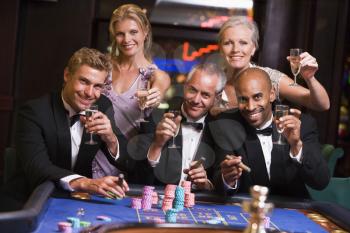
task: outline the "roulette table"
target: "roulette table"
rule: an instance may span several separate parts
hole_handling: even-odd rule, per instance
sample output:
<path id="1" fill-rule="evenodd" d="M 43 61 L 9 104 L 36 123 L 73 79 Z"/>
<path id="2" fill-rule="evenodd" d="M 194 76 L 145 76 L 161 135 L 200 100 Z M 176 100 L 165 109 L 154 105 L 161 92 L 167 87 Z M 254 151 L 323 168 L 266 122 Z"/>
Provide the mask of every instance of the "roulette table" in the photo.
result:
<path id="1" fill-rule="evenodd" d="M 83 210 L 85 214 L 78 216 L 82 221 L 89 222 L 90 226 L 74 228 L 72 232 L 148 232 L 152 233 L 159 232 L 242 232 L 247 225 L 250 215 L 242 210 L 241 205 L 242 201 L 249 200 L 249 196 L 239 195 L 232 197 L 225 197 L 210 193 L 196 193 L 196 205 L 191 208 L 186 208 L 178 213 L 176 223 L 167 223 L 164 218 L 165 214 L 161 208 L 155 205 L 149 210 L 139 210 L 131 208 L 131 197 L 140 195 L 142 191 L 142 186 L 132 185 L 127 197 L 119 200 L 90 195 L 78 194 L 73 197 L 70 193 L 56 190 L 52 183 L 46 182 L 36 189 L 22 211 L 0 213 L 0 228 L 4 232 L 34 232 L 39 233 L 58 232 L 57 223 L 63 221 L 70 217 L 76 217 L 78 212 Z M 267 202 L 272 202 L 275 206 L 269 217 L 267 224 L 270 232 L 332 232 L 337 233 L 350 231 L 350 210 L 331 203 L 324 203 L 307 200 L 298 200 L 279 197 L 269 197 Z M 108 221 L 104 221 L 100 216 L 108 217 Z M 158 188 L 157 192 L 162 195 L 162 189 Z"/>

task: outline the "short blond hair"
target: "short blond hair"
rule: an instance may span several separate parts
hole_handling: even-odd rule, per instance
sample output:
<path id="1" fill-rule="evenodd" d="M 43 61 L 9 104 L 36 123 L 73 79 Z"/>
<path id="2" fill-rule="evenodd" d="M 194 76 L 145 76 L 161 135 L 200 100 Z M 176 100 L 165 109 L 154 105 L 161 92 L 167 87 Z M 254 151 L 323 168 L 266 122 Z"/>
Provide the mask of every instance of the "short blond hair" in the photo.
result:
<path id="1" fill-rule="evenodd" d="M 82 66 L 82 65 L 86 65 L 92 68 L 96 69 L 100 71 L 105 71 L 109 74 L 112 70 L 112 66 L 111 61 L 108 55 L 106 55 L 95 49 L 84 47 L 74 53 L 69 60 L 67 65 L 66 67 L 68 71 L 70 74 L 74 74 L 78 68 Z"/>

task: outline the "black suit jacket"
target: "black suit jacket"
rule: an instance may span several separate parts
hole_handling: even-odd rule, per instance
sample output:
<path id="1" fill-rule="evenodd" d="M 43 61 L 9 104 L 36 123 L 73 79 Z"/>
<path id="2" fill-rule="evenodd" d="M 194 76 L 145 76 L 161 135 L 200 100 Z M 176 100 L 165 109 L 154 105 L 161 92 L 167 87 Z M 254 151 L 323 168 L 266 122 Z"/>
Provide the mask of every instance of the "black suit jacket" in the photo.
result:
<path id="1" fill-rule="evenodd" d="M 269 188 L 271 194 L 287 196 L 302 197 L 309 197 L 305 184 L 315 189 L 322 189 L 326 187 L 329 181 L 330 176 L 326 162 L 321 154 L 316 123 L 310 115 L 301 114 L 301 139 L 303 143 L 302 154 L 302 162 L 301 164 L 293 160 L 289 155 L 290 149 L 290 145 L 274 145 L 271 154 L 270 179 L 269 179 L 260 142 L 253 128 L 243 119 L 238 111 L 221 114 L 220 119 L 224 119 L 223 122 L 219 120 L 215 122 L 215 128 L 222 134 L 218 137 L 225 138 L 228 142 L 217 145 L 217 155 L 220 161 L 216 164 L 218 164 L 224 159 L 225 155 L 235 153 L 242 156 L 242 161 L 252 169 L 251 173 L 243 172 L 239 180 L 236 192 L 243 193 L 248 193 L 251 185 L 261 185 Z M 215 184 L 219 191 L 224 191 L 220 169 L 217 165 L 215 173 Z M 231 120 L 233 124 L 240 124 L 242 128 L 237 130 L 232 130 L 228 124 L 227 119 Z M 241 143 L 238 143 L 236 137 L 237 131 L 241 131 L 244 128 L 245 137 L 240 132 Z M 273 140 L 277 139 L 277 132 L 273 125 Z"/>
<path id="2" fill-rule="evenodd" d="M 137 155 L 140 159 L 143 159 L 142 167 L 139 166 L 138 171 L 143 170 L 143 183 L 156 185 L 173 184 L 178 184 L 180 180 L 182 171 L 182 130 L 180 129 L 178 134 L 175 139 L 176 143 L 180 148 L 173 149 L 168 147 L 172 142 L 172 138 L 164 145 L 159 162 L 156 167 L 152 168 L 149 164 L 147 158 L 148 149 L 153 140 L 156 127 L 156 122 L 151 119 L 160 119 L 156 117 L 164 112 L 158 113 L 154 109 L 153 116 L 149 117 L 150 123 L 143 123 L 140 128 L 140 134 L 131 139 L 128 146 L 128 152 L 132 155 Z M 212 169 L 215 159 L 215 153 L 213 149 L 214 144 L 212 136 L 209 130 L 209 124 L 213 118 L 209 114 L 205 119 L 205 124 L 200 142 L 194 158 L 195 161 L 202 157 L 206 158 L 204 165 L 208 175 L 211 177 Z"/>
<path id="3" fill-rule="evenodd" d="M 95 138 L 98 143 L 97 145 L 88 145 L 83 142 L 88 140 L 89 134 L 84 131 L 75 166 L 71 169 L 71 138 L 67 114 L 62 101 L 60 93 L 53 93 L 28 102 L 20 109 L 18 116 L 16 136 L 16 152 L 19 162 L 18 176 L 25 177 L 30 191 L 38 185 L 46 180 L 50 180 L 57 183 L 60 179 L 68 175 L 77 174 L 88 177 L 92 177 L 91 163 L 98 149 L 102 149 L 111 163 L 117 164 L 111 157 L 105 144 L 98 136 Z M 120 154 L 122 158 L 126 151 L 123 145 L 126 145 L 125 139 L 115 125 L 113 118 L 114 112 L 111 103 L 105 96 L 102 95 L 97 102 L 100 111 L 107 115 L 111 120 L 112 128 L 119 141 L 120 147 Z"/>

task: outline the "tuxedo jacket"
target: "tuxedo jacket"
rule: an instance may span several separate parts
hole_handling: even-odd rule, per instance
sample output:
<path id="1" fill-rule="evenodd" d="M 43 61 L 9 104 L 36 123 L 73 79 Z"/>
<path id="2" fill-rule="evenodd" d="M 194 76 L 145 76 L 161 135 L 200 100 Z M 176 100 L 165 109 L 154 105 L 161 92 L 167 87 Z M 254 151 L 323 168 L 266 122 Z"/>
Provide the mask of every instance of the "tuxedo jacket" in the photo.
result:
<path id="1" fill-rule="evenodd" d="M 71 138 L 69 120 L 60 93 L 52 93 L 38 99 L 32 100 L 23 105 L 18 113 L 16 137 L 16 152 L 19 164 L 18 165 L 19 176 L 23 176 L 26 178 L 29 190 L 31 190 L 44 181 L 49 180 L 57 182 L 62 178 L 70 175 L 77 174 L 92 178 L 92 167 L 91 163 L 98 150 L 101 149 L 105 154 L 110 162 L 118 166 L 118 163 L 111 157 L 105 144 L 97 134 L 95 138 L 97 145 L 88 145 L 83 143 L 89 139 L 89 134 L 84 130 L 76 162 L 73 168 L 71 166 Z M 111 122 L 112 128 L 119 141 L 120 159 L 117 160 L 122 162 L 126 149 L 122 145 L 126 145 L 125 139 L 115 125 L 113 115 L 114 115 L 113 108 L 109 100 L 102 94 L 97 103 L 100 111 L 107 115 Z"/>
<path id="2" fill-rule="evenodd" d="M 182 130 L 181 126 L 178 134 L 175 138 L 175 143 L 180 148 L 168 148 L 169 145 L 173 143 L 171 138 L 163 147 L 160 157 L 159 163 L 153 168 L 149 165 L 147 157 L 148 150 L 154 138 L 156 126 L 159 121 L 159 116 L 164 112 L 157 114 L 156 111 L 158 110 L 154 110 L 153 117 L 149 117 L 150 123 L 143 123 L 140 128 L 140 134 L 136 136 L 129 141 L 128 150 L 129 154 L 136 154 L 142 157 L 143 161 L 142 168 L 139 167 L 139 170 L 143 169 L 144 176 L 143 177 L 143 183 L 156 185 L 173 184 L 178 184 L 180 180 L 182 171 L 182 158 L 183 154 L 182 151 L 183 147 L 182 142 Z M 209 114 L 205 119 L 205 123 L 201 137 L 196 151 L 193 160 L 197 160 L 203 157 L 207 158 L 203 164 L 209 177 L 212 172 L 212 168 L 215 161 L 215 151 L 213 150 L 214 142 L 209 130 L 209 124 L 213 118 Z M 157 119 L 156 123 L 153 119 Z"/>
<path id="3" fill-rule="evenodd" d="M 284 145 L 274 145 L 271 154 L 270 179 L 268 176 L 261 144 L 253 128 L 243 119 L 238 111 L 223 113 L 214 124 L 219 138 L 226 141 L 216 145 L 218 164 L 223 160 L 226 154 L 236 154 L 242 156 L 242 162 L 251 168 L 250 174 L 244 171 L 239 179 L 237 189 L 232 193 L 232 189 L 228 194 L 238 193 L 249 193 L 249 188 L 253 185 L 261 185 L 269 188 L 270 194 L 297 197 L 310 197 L 305 186 L 306 185 L 319 190 L 325 188 L 329 182 L 330 176 L 326 162 L 321 153 L 316 123 L 310 115 L 302 114 L 300 119 L 301 121 L 301 139 L 303 143 L 301 164 L 289 157 L 290 147 L 288 144 Z M 218 190 L 222 192 L 227 191 L 223 186 L 222 177 L 219 165 L 217 165 L 215 173 L 215 185 Z M 273 129 L 272 140 L 276 140 L 278 135 L 274 124 Z"/>

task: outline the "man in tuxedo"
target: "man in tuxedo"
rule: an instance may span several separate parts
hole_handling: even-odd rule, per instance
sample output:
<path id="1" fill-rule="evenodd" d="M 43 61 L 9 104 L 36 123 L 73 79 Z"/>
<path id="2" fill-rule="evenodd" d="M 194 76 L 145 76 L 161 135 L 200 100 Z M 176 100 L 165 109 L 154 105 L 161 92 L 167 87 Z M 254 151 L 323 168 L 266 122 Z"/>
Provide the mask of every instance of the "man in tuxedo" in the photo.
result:
<path id="1" fill-rule="evenodd" d="M 230 193 L 240 192 L 248 193 L 251 185 L 261 185 L 269 188 L 271 194 L 299 197 L 309 197 L 305 184 L 315 189 L 322 189 L 327 186 L 330 176 L 327 165 L 321 154 L 316 124 L 310 115 L 302 114 L 296 109 L 290 109 L 291 114 L 279 118 L 273 125 L 272 103 L 275 99 L 275 93 L 267 73 L 259 68 L 248 68 L 238 76 L 235 85 L 239 111 L 228 112 L 221 115 L 220 120 L 216 121 L 216 132 L 222 133 L 217 138 L 224 138 L 227 142 L 219 142 L 217 152 L 221 163 L 215 174 L 215 183 L 218 190 Z M 239 130 L 233 131 L 230 125 L 239 125 L 244 129 L 245 137 L 241 144 L 237 143 L 237 134 Z M 282 134 L 286 141 L 285 145 L 272 144 L 277 138 L 276 123 L 280 129 L 284 129 Z M 242 171 L 242 162 L 251 168 L 251 172 Z"/>
<path id="2" fill-rule="evenodd" d="M 58 93 L 52 93 L 26 103 L 19 111 L 16 135 L 16 152 L 19 166 L 17 176 L 13 178 L 17 187 L 23 189 L 16 194 L 25 192 L 29 194 L 37 185 L 47 180 L 55 182 L 57 186 L 69 191 L 81 191 L 100 194 L 109 197 L 111 192 L 118 196 L 124 196 L 128 186 L 125 181 L 122 185 L 117 186 L 118 178 L 109 176 L 98 179 L 91 179 L 92 175 L 91 163 L 96 153 L 100 148 L 105 154 L 111 163 L 115 163 L 119 156 L 119 151 L 122 152 L 116 135 L 117 131 L 113 119 L 113 109 L 109 100 L 100 94 L 104 83 L 111 70 L 111 62 L 107 56 L 94 49 L 82 48 L 74 53 L 64 71 L 64 82 L 63 89 Z M 98 104 L 99 111 L 88 118 L 78 114 L 85 114 L 84 110 L 89 108 L 93 104 Z M 94 133 L 97 145 L 89 145 L 85 143 L 90 138 L 90 133 Z"/>
<path id="3" fill-rule="evenodd" d="M 171 183 L 176 184 L 184 180 L 190 180 L 199 189 L 213 189 L 212 184 L 207 177 L 207 172 L 213 164 L 215 160 L 215 154 L 212 148 L 213 140 L 208 128 L 211 118 L 207 111 L 214 105 L 214 101 L 222 91 L 226 81 L 226 77 L 219 67 L 213 64 L 199 64 L 190 71 L 184 85 L 184 96 L 180 106 L 170 108 L 179 110 L 181 114 L 176 116 L 170 111 L 164 114 L 160 122 L 156 125 L 148 124 L 144 124 L 147 128 L 146 132 L 152 132 L 146 138 L 150 141 L 144 140 L 139 140 L 139 145 L 143 146 L 149 163 L 153 167 L 152 171 L 155 179 L 155 184 Z M 169 148 L 173 141 L 174 136 L 177 148 Z M 201 164 L 197 163 L 203 156 L 204 159 Z"/>

